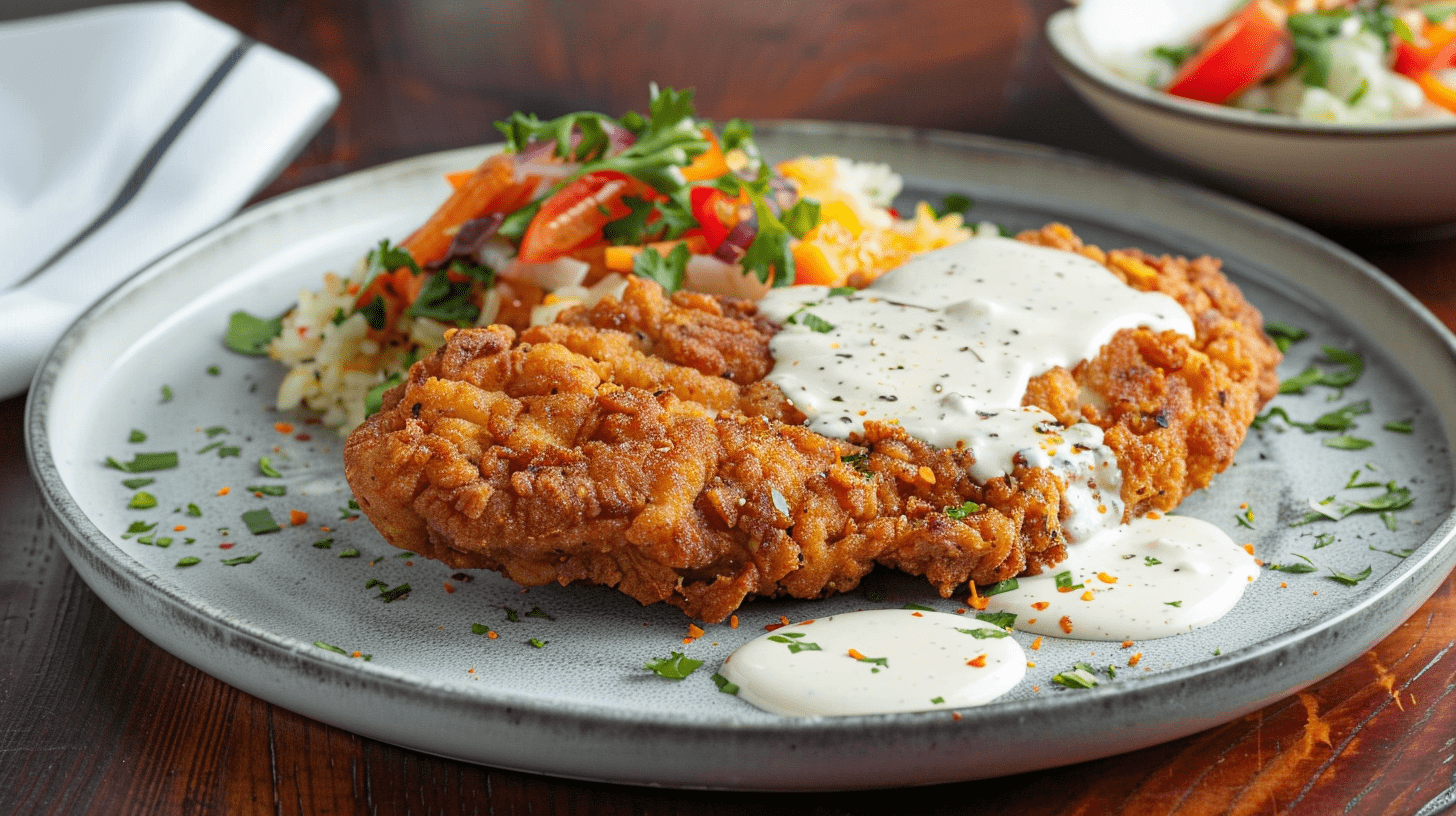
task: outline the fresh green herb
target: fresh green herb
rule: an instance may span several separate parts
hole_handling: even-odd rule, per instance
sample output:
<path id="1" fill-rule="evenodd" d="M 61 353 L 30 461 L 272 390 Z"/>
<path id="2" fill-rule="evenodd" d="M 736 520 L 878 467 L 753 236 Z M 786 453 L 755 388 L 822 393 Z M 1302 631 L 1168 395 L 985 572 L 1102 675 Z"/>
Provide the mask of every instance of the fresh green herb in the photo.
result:
<path id="1" fill-rule="evenodd" d="M 770 635 L 767 640 L 787 644 L 790 653 L 798 653 L 802 651 L 820 651 L 821 649 L 817 643 L 807 642 L 796 639 L 804 637 L 804 633 L 786 633 L 782 635 Z"/>
<path id="2" fill-rule="evenodd" d="M 1235 519 L 1239 526 L 1248 529 L 1254 529 L 1254 511 L 1250 508 L 1239 514 L 1236 514 Z"/>
<path id="3" fill-rule="evenodd" d="M 341 519 L 345 520 L 358 517 L 360 509 L 355 499 L 350 499 L 345 507 L 338 509 L 341 515 Z"/>
<path id="4" fill-rule="evenodd" d="M 1002 629 L 976 628 L 965 629 L 957 627 L 957 631 L 971 636 L 977 639 L 998 639 L 1008 637 L 1008 633 Z"/>
<path id="5" fill-rule="evenodd" d="M 122 484 L 129 489 L 137 489 L 155 483 L 156 480 L 152 478 L 133 478 L 123 480 Z"/>
<path id="6" fill-rule="evenodd" d="M 379 596 L 386 604 L 402 599 L 408 596 L 411 591 L 411 587 L 409 583 L 404 583 L 391 589 L 382 590 Z"/>
<path id="7" fill-rule="evenodd" d="M 137 453 L 130 462 L 122 463 L 109 456 L 106 460 L 107 466 L 129 473 L 137 473 L 176 468 L 178 464 L 178 456 L 176 452 L 153 452 L 151 453 Z"/>
<path id="8" fill-rule="evenodd" d="M 1312 548 L 1317 549 L 1325 547 L 1334 542 L 1334 536 L 1330 533 L 1322 533 L 1317 536 Z"/>
<path id="9" fill-rule="evenodd" d="M 150 546 L 154 546 L 156 535 L 154 532 L 153 534 L 137 538 L 138 543 Z"/>
<path id="10" fill-rule="evenodd" d="M 1157 46 L 1151 52 L 1153 57 L 1164 60 L 1176 69 L 1182 66 L 1197 50 L 1192 44 L 1183 46 Z"/>
<path id="11" fill-rule="evenodd" d="M 326 549 L 332 548 L 333 538 L 326 538 L 313 542 L 312 546 L 315 548 Z"/>
<path id="12" fill-rule="evenodd" d="M 1370 88 L 1370 84 L 1368 79 L 1362 79 L 1360 84 L 1349 96 L 1346 100 L 1346 104 L 1352 107 L 1356 105 L 1368 92 Z M 1404 22 L 1400 22 L 1398 26 L 1404 26 Z"/>
<path id="13" fill-rule="evenodd" d="M 1308 564 L 1292 563 L 1290 564 L 1269 564 L 1267 568 L 1277 571 L 1294 574 L 1303 574 L 1316 571 L 1316 568 Z"/>
<path id="14" fill-rule="evenodd" d="M 150 509 L 156 507 L 158 503 L 154 495 L 147 492 L 138 491 L 131 499 L 128 505 L 129 509 Z"/>
<path id="15" fill-rule="evenodd" d="M 982 509 L 981 505 L 971 501 L 967 501 L 958 506 L 948 506 L 944 508 L 945 514 L 953 519 L 962 520 L 973 514 L 977 513 Z"/>
<path id="16" fill-rule="evenodd" d="M 356 558 L 360 557 L 360 553 L 355 548 L 348 548 L 341 552 L 338 557 L 341 558 Z"/>
<path id="17" fill-rule="evenodd" d="M 392 374 L 384 380 L 372 387 L 366 392 L 364 401 L 366 416 L 371 416 L 382 408 L 383 397 L 386 392 L 403 382 L 404 373 L 400 371 Z"/>
<path id="18" fill-rule="evenodd" d="M 449 273 L 464 266 L 453 264 L 449 269 L 440 269 L 431 275 L 417 298 L 404 312 L 409 317 L 424 317 L 463 327 L 472 326 L 480 316 L 480 309 L 471 301 L 475 285 L 474 280 L 454 280 Z M 493 274 L 487 271 L 486 276 L 493 278 Z"/>
<path id="19" fill-rule="evenodd" d="M 149 523 L 141 521 L 133 521 L 129 526 L 126 532 L 129 535 L 148 532 L 157 526 L 157 522 Z"/>
<path id="20" fill-rule="evenodd" d="M 209 365 L 206 370 L 209 375 L 214 376 L 219 376 L 221 372 L 220 366 L 214 365 Z"/>
<path id="21" fill-rule="evenodd" d="M 1380 552 L 1403 559 L 1409 557 L 1414 551 L 1414 549 L 1386 550 L 1368 546 L 1368 549 L 1372 551 Z"/>
<path id="22" fill-rule="evenodd" d="M 812 313 L 806 312 L 802 312 L 802 316 L 798 321 L 807 328 L 817 333 L 828 333 L 834 329 L 834 325 Z"/>
<path id="23" fill-rule="evenodd" d="M 526 642 L 533 647 L 539 649 L 544 648 L 550 641 L 543 641 L 537 638 L 533 637 Z"/>
<path id="24" fill-rule="evenodd" d="M 1358 469 L 1352 473 L 1350 478 L 1345 486 L 1345 489 L 1368 488 L 1381 487 L 1381 483 L 1377 481 L 1359 481 L 1362 472 Z"/>
<path id="25" fill-rule="evenodd" d="M 849 286 L 831 288 L 828 292 L 828 296 L 853 296 L 858 290 L 850 286 Z"/>
<path id="26" fill-rule="evenodd" d="M 1079 689 L 1090 689 L 1100 684 L 1092 672 L 1079 667 L 1067 672 L 1060 673 L 1052 677 L 1052 682 L 1068 688 Z"/>
<path id="27" fill-rule="evenodd" d="M 203 429 L 208 438 L 212 438 L 216 436 L 227 432 L 227 429 L 223 426 L 213 426 Z"/>
<path id="28" fill-rule="evenodd" d="M 982 612 L 975 615 L 976 619 L 983 621 L 1002 629 L 1011 628 L 1015 623 L 1017 616 L 1015 613 L 1002 611 L 1000 612 Z"/>
<path id="29" fill-rule="evenodd" d="M 282 474 L 275 469 L 272 465 L 269 457 L 259 457 L 258 464 L 259 469 L 263 475 L 273 478 L 281 478 Z"/>
<path id="30" fill-rule="evenodd" d="M 643 667 L 664 678 L 681 681 L 703 665 L 703 661 L 689 658 L 683 653 L 672 651 L 668 658 L 647 660 Z"/>
<path id="31" fill-rule="evenodd" d="M 370 578 L 365 585 L 365 589 L 371 589 L 376 586 L 385 587 L 387 588 L 387 583 L 377 578 Z"/>
<path id="32" fill-rule="evenodd" d="M 1370 447 L 1374 444 L 1372 441 L 1347 435 L 1340 436 L 1325 439 L 1321 442 L 1324 446 L 1343 450 L 1361 450 Z"/>
<path id="33" fill-rule="evenodd" d="M 1326 371 L 1317 366 L 1311 366 L 1299 375 L 1281 382 L 1279 389 L 1280 394 L 1303 394 L 1307 388 L 1316 385 L 1322 385 L 1333 388 L 1342 389 L 1354 384 L 1363 372 L 1364 366 L 1363 356 L 1357 352 L 1343 350 L 1326 345 L 1321 348 L 1328 359 L 1344 367 L 1331 372 Z"/>
<path id="34" fill-rule="evenodd" d="M 1014 590 L 1019 588 L 1019 583 L 1016 578 L 1010 578 L 995 584 L 981 591 L 982 597 L 988 597 Z"/>
<path id="35" fill-rule="evenodd" d="M 386 556 L 380 556 L 369 561 L 369 566 L 372 567 L 384 560 L 385 560 Z"/>
<path id="36" fill-rule="evenodd" d="M 251 563 L 261 555 L 261 551 L 250 555 L 240 556 L 229 559 L 224 559 L 221 563 L 227 566 L 234 566 Z"/>
<path id="37" fill-rule="evenodd" d="M 1393 421 L 1385 423 L 1382 427 L 1386 430 L 1399 433 L 1409 434 L 1413 432 L 1413 419 L 1407 419 L 1405 420 Z"/>
<path id="38" fill-rule="evenodd" d="M 883 668 L 888 668 L 888 657 L 873 657 L 861 656 L 853 658 L 859 662 L 871 664 Z M 872 672 L 878 673 L 878 669 L 872 669 Z"/>
<path id="39" fill-rule="evenodd" d="M 367 324 L 376 331 L 382 331 L 386 328 L 387 314 L 387 307 L 381 295 L 376 294 L 372 300 L 364 306 L 357 308 L 356 313 L 363 315 Z"/>
<path id="40" fill-rule="evenodd" d="M 201 454 L 219 448 L 223 445 L 223 441 L 215 441 L 198 450 L 196 453 Z"/>
<path id="41" fill-rule="evenodd" d="M 259 535 L 277 532 L 281 529 L 267 508 L 262 508 L 245 512 L 240 516 L 252 534 Z"/>
<path id="42" fill-rule="evenodd" d="M 907 602 L 901 609 L 920 611 L 937 611 L 932 607 L 913 602 Z"/>
<path id="43" fill-rule="evenodd" d="M 508 621 L 513 622 L 520 622 L 520 617 L 516 610 L 510 607 L 503 606 L 502 607 L 507 614 Z"/>
<path id="44" fill-rule="evenodd" d="M 1261 427 L 1275 416 L 1281 417 L 1285 423 L 1309 433 L 1317 431 L 1344 431 L 1356 426 L 1352 417 L 1371 413 L 1370 401 L 1366 400 L 1345 406 L 1322 415 L 1311 423 L 1304 423 L 1293 420 L 1283 408 L 1276 406 L 1264 414 L 1257 416 L 1251 426 L 1257 428 Z"/>
<path id="45" fill-rule="evenodd" d="M 241 447 L 231 446 L 223 446 L 218 449 L 218 458 L 240 457 L 241 451 Z"/>
<path id="46" fill-rule="evenodd" d="M 1389 531 L 1397 532 L 1397 522 L 1393 513 L 1389 511 L 1382 511 L 1380 514 L 1380 518 Z"/>
<path id="47" fill-rule="evenodd" d="M 871 481 L 874 477 L 874 473 L 869 467 L 869 454 L 849 454 L 841 457 L 841 462 L 849 465 L 866 479 Z"/>
<path id="48" fill-rule="evenodd" d="M 347 656 L 349 653 L 341 648 L 326 643 L 321 641 L 316 641 L 313 645 L 319 648 L 339 654 Z"/>
<path id="49" fill-rule="evenodd" d="M 1173 607 L 1181 607 L 1181 600 L 1177 600 L 1179 601 L 1165 602 L 1163 604 Z"/>
<path id="50" fill-rule="evenodd" d="M 1160 560 L 1151 556 L 1145 556 L 1144 565 L 1147 566 L 1154 566 L 1162 564 Z"/>
<path id="51" fill-rule="evenodd" d="M 287 488 L 283 485 L 256 485 L 246 487 L 247 492 L 258 493 L 270 496 L 281 496 L 286 495 Z"/>
<path id="52" fill-rule="evenodd" d="M 132 429 L 129 434 L 128 441 L 132 443 L 138 443 L 145 442 L 148 436 L 143 432 L 136 429 Z"/>
<path id="53" fill-rule="evenodd" d="M 784 226 L 792 236 L 801 240 L 807 233 L 819 224 L 821 207 L 818 201 L 807 197 L 802 197 L 783 214 L 782 221 Z"/>
<path id="54" fill-rule="evenodd" d="M 1273 340 L 1281 353 L 1287 352 L 1288 348 L 1294 343 L 1306 338 L 1310 335 L 1306 330 L 1278 321 L 1270 321 L 1265 323 L 1264 328 L 1265 333 Z"/>
<path id="55" fill-rule="evenodd" d="M 282 322 L 280 318 L 259 318 L 242 311 L 231 313 L 224 341 L 227 348 L 240 353 L 253 356 L 266 356 L 268 344 L 282 333 Z"/>
<path id="56" fill-rule="evenodd" d="M 167 548 L 173 543 L 174 539 L 171 537 L 162 537 L 155 540 L 155 545 L 159 548 Z"/>
<path id="57" fill-rule="evenodd" d="M 1054 575 L 1056 589 L 1061 592 L 1084 588 L 1084 584 L 1072 585 L 1072 575 L 1070 571 L 1064 571 Z"/>
<path id="58" fill-rule="evenodd" d="M 186 514 L 190 517 L 201 517 L 202 513 L 199 507 L 194 503 L 188 503 L 186 506 Z"/>
<path id="59" fill-rule="evenodd" d="M 739 687 L 720 674 L 714 673 L 711 678 L 720 693 L 736 695 L 739 691 Z"/>
<path id="60" fill-rule="evenodd" d="M 1298 526 L 1324 519 L 1339 520 L 1354 513 L 1396 511 L 1410 506 L 1414 501 L 1408 488 L 1398 486 L 1392 481 L 1386 483 L 1386 493 L 1372 499 L 1333 505 L 1333 496 L 1321 502 L 1310 501 L 1312 511 L 1299 521 L 1295 522 L 1290 526 Z"/>
<path id="61" fill-rule="evenodd" d="M 940 206 L 933 209 L 934 214 L 938 219 L 950 214 L 959 214 L 964 216 L 973 205 L 973 200 L 966 196 L 958 194 L 952 194 L 944 197 Z"/>
<path id="62" fill-rule="evenodd" d="M 202 562 L 200 558 L 189 556 L 179 560 L 175 566 L 178 568 L 183 568 L 193 566 Z"/>
<path id="63" fill-rule="evenodd" d="M 407 558 L 411 558 L 417 555 L 413 552 L 408 551 L 404 551 L 394 555 L 395 558 L 400 559 Z"/>
<path id="64" fill-rule="evenodd" d="M 493 630 L 487 625 L 479 623 L 471 623 L 471 633 L 477 635 L 489 635 Z"/>
<path id="65" fill-rule="evenodd" d="M 195 543 L 196 539 L 188 537 L 189 538 L 184 538 L 183 545 L 189 545 Z"/>
<path id="66" fill-rule="evenodd" d="M 1354 586 L 1366 579 L 1372 574 L 1372 568 L 1367 566 L 1363 571 L 1354 575 L 1350 575 L 1333 570 L 1331 570 L 1332 575 L 1324 576 L 1328 579 L 1347 586 Z"/>
<path id="67" fill-rule="evenodd" d="M 933 704 L 944 704 L 944 698 L 940 696 L 936 696 L 938 697 L 931 698 L 930 701 Z"/>
<path id="68" fill-rule="evenodd" d="M 546 613 L 538 607 L 534 607 L 524 615 L 528 617 L 538 618 L 548 620 L 555 620 L 555 618 Z"/>
<path id="69" fill-rule="evenodd" d="M 691 250 L 683 243 L 674 247 L 665 257 L 652 247 L 645 247 L 636 254 L 633 265 L 633 274 L 655 281 L 668 293 L 675 292 L 682 287 L 686 265 L 691 256 Z"/>

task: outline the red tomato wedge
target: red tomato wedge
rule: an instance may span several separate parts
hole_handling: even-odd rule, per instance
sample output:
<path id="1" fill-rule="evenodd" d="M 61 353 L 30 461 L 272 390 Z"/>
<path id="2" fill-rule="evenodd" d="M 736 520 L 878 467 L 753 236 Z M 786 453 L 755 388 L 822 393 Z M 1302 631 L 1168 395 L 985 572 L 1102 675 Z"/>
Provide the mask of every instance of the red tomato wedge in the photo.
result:
<path id="1" fill-rule="evenodd" d="M 572 182 L 545 200 L 523 235 L 518 252 L 518 260 L 523 263 L 539 263 L 556 259 L 595 239 L 600 239 L 603 225 L 631 213 L 631 209 L 622 201 L 627 195 L 650 199 L 657 197 L 655 191 L 643 183 L 617 172 L 601 172 L 586 175 Z"/>
<path id="2" fill-rule="evenodd" d="M 1423 46 L 1401 40 L 1396 45 L 1393 70 L 1409 77 L 1416 78 L 1422 74 L 1456 65 L 1456 28 L 1451 28 L 1441 25 L 1427 25 L 1422 33 Z"/>
<path id="3" fill-rule="evenodd" d="M 1444 84 L 1433 72 L 1426 72 L 1415 77 L 1427 97 L 1433 102 L 1456 113 L 1456 87 Z"/>
<path id="4" fill-rule="evenodd" d="M 1166 89 L 1172 95 L 1200 101 L 1221 104 L 1287 66 L 1294 54 L 1292 38 L 1284 26 L 1288 14 L 1271 0 L 1254 0 L 1219 27 L 1200 51 L 1183 63 Z"/>
<path id="5" fill-rule="evenodd" d="M 733 226 L 729 221 L 735 215 L 735 203 L 725 193 L 714 187 L 700 186 L 691 188 L 690 195 L 691 212 L 701 227 L 707 253 L 711 253 L 719 247 Z"/>

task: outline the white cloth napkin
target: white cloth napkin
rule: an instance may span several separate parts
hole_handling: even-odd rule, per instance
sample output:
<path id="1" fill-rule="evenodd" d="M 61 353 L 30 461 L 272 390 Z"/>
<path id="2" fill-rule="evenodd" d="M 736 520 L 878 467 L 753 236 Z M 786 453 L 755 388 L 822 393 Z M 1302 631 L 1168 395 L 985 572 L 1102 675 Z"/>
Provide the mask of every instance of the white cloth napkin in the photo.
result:
<path id="1" fill-rule="evenodd" d="M 0 399 L 25 391 L 42 355 L 82 310 L 133 272 L 235 213 L 251 196 L 274 178 L 322 125 L 338 102 L 338 90 L 319 72 L 177 1 L 116 6 L 0 24 L 0 253 Z"/>

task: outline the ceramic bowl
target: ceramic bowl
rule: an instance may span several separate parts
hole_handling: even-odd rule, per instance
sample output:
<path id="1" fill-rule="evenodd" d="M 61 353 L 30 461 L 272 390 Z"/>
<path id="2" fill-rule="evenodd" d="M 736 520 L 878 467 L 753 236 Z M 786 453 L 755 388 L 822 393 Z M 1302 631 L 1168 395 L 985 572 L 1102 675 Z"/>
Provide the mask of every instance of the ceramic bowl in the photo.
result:
<path id="1" fill-rule="evenodd" d="M 1134 140 L 1193 169 L 1215 186 L 1314 226 L 1341 229 L 1396 231 L 1456 225 L 1456 119 L 1399 121 L 1380 124 L 1321 124 L 1177 98 L 1117 74 L 1097 59 L 1082 30 L 1074 7 L 1054 13 L 1046 24 L 1055 64 L 1064 79 L 1098 112 Z"/>

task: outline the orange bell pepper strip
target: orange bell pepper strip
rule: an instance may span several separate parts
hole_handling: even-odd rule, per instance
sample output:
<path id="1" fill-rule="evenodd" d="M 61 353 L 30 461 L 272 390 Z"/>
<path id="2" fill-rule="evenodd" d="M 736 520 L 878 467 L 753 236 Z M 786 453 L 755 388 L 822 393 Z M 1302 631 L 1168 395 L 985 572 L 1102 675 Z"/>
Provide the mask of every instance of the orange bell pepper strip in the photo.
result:
<path id="1" fill-rule="evenodd" d="M 682 169 L 683 176 L 688 182 L 715 179 L 730 172 L 726 159 L 717 138 L 709 128 L 703 128 L 702 133 L 710 145 L 709 149 L 695 157 L 691 163 Z"/>
<path id="2" fill-rule="evenodd" d="M 1433 102 L 1456 113 L 1456 89 L 1441 82 L 1434 73 L 1429 71 L 1418 75 L 1415 79 L 1420 85 L 1426 96 Z"/>
<path id="3" fill-rule="evenodd" d="M 1451 67 L 1456 63 L 1456 29 L 1443 25 L 1426 25 L 1420 37 L 1426 42 L 1422 45 L 1402 40 L 1397 43 L 1394 62 L 1392 66 L 1393 70 L 1409 77 L 1416 78 L 1421 74 L 1442 68 Z"/>
<path id="4" fill-rule="evenodd" d="M 705 254 L 709 252 L 707 240 L 701 235 L 686 235 L 680 239 L 649 243 L 641 246 L 624 245 L 606 247 L 604 262 L 608 270 L 620 272 L 629 272 L 633 270 L 636 257 L 644 248 L 651 248 L 664 257 L 680 244 L 686 244 L 692 254 Z"/>

